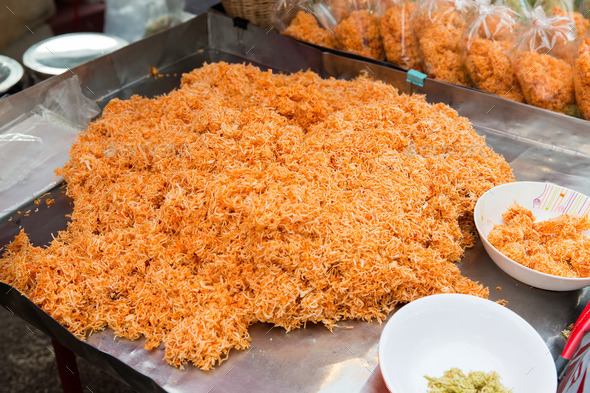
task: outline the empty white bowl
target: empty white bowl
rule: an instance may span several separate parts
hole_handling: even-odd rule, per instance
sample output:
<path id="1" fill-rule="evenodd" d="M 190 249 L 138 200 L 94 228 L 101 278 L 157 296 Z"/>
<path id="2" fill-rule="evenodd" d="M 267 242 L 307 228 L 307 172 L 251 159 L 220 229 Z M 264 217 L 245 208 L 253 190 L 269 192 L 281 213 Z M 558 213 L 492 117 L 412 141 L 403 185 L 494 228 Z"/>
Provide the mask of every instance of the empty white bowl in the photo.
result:
<path id="1" fill-rule="evenodd" d="M 552 355 L 543 340 L 532 326 L 514 312 L 489 300 L 463 294 L 440 294 L 419 299 L 404 306 L 392 316 L 384 328 L 379 345 L 379 364 L 385 382 L 391 393 L 426 392 L 428 382 L 423 376 L 440 377 L 450 368 L 458 367 L 465 373 L 472 371 L 498 372 L 503 384 L 513 393 L 555 393 L 557 386 L 557 375 Z"/>
<path id="2" fill-rule="evenodd" d="M 502 216 L 515 202 L 525 208 L 531 210 L 537 221 L 541 221 L 556 217 L 562 214 L 567 214 L 588 217 L 590 213 L 590 198 L 573 190 L 553 184 L 538 182 L 523 181 L 500 185 L 489 190 L 480 197 L 476 204 L 474 211 L 475 223 L 485 249 L 493 261 L 505 272 L 514 278 L 526 284 L 543 289 L 557 291 L 575 290 L 590 285 L 590 278 L 569 278 L 546 274 L 524 266 L 507 257 L 490 244 L 487 239 L 490 232 L 496 224 L 504 224 Z"/>

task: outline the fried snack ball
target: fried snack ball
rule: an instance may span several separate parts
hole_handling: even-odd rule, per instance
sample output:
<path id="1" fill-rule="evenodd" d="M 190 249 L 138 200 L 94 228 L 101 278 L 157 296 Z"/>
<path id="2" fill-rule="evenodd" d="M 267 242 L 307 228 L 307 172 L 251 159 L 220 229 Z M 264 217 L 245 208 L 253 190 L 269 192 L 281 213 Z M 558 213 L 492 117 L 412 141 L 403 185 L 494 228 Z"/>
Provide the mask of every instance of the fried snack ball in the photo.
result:
<path id="1" fill-rule="evenodd" d="M 469 76 L 475 87 L 483 91 L 505 98 L 520 102 L 524 102 L 524 97 L 513 67 L 507 52 L 510 48 L 511 44 L 507 41 L 495 41 L 490 39 L 478 37 L 474 37 L 471 42 L 466 52 L 465 65 Z"/>
<path id="2" fill-rule="evenodd" d="M 412 28 L 417 37 L 424 71 L 434 78 L 446 82 L 466 86 L 470 85 L 468 77 L 463 66 L 460 42 L 466 28 L 466 21 L 463 15 L 457 11 L 454 6 L 450 5 L 442 8 L 430 14 L 426 12 L 412 19 Z"/>
<path id="3" fill-rule="evenodd" d="M 570 107 L 575 101 L 573 82 L 573 74 L 572 67 L 565 61 L 547 54 L 530 51 L 526 51 L 519 54 L 514 64 L 515 73 L 519 82 L 524 96 L 527 103 L 546 109 L 558 112 L 567 113 Z"/>
<path id="4" fill-rule="evenodd" d="M 315 17 L 312 15 L 303 11 L 299 11 L 289 26 L 281 33 L 287 36 L 303 41 L 328 48 L 337 49 L 339 46 L 337 41 L 332 33 L 322 28 L 318 23 Z"/>
<path id="5" fill-rule="evenodd" d="M 340 22 L 335 28 L 336 37 L 340 44 L 343 50 L 351 52 L 358 55 L 380 60 L 384 58 L 384 52 L 380 29 L 379 18 L 367 10 L 353 11 L 349 17 Z"/>

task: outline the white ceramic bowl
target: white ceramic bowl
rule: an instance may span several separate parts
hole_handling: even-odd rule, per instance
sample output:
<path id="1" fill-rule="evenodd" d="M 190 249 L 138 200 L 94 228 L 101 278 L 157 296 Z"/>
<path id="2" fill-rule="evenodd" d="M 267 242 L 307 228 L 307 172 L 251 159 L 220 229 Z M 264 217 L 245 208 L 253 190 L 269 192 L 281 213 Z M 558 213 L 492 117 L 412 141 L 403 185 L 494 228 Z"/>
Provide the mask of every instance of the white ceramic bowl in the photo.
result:
<path id="1" fill-rule="evenodd" d="M 521 206 L 532 211 L 538 221 L 546 220 L 564 214 L 568 214 L 588 217 L 590 213 L 590 198 L 571 189 L 548 183 L 523 181 L 504 184 L 493 188 L 482 195 L 477 202 L 474 211 L 475 223 L 485 249 L 493 261 L 505 272 L 514 278 L 526 284 L 543 289 L 557 291 L 575 290 L 590 285 L 590 278 L 566 278 L 540 272 L 524 266 L 507 257 L 488 242 L 487 238 L 494 225 L 503 224 L 502 214 L 516 202 Z M 587 230 L 585 235 L 590 235 Z"/>
<path id="2" fill-rule="evenodd" d="M 467 373 L 471 371 L 497 372 L 503 384 L 514 393 L 555 393 L 557 386 L 557 375 L 552 355 L 543 340 L 532 326 L 514 312 L 489 300 L 461 294 L 440 294 L 419 299 L 404 306 L 392 316 L 384 328 L 379 345 L 379 363 L 385 383 L 392 393 L 427 392 L 427 381 L 424 376 L 439 377 L 450 368 L 457 367 Z"/>

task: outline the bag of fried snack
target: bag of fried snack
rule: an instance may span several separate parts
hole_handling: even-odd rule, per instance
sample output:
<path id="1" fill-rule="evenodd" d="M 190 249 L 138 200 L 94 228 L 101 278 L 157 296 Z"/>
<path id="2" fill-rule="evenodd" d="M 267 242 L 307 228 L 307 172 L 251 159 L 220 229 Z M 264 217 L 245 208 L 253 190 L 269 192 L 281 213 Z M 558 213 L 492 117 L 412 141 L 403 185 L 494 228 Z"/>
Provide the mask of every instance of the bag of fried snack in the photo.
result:
<path id="1" fill-rule="evenodd" d="M 410 27 L 410 17 L 416 6 L 415 2 L 408 0 L 387 0 L 382 2 L 384 13 L 381 19 L 380 26 L 386 60 L 391 63 L 395 64 L 406 70 L 414 69 L 418 71 L 422 71 L 421 60 L 418 51 L 418 42 Z"/>
<path id="2" fill-rule="evenodd" d="M 526 20 L 516 32 L 517 40 L 511 54 L 511 60 L 526 102 L 545 109 L 568 114 L 572 114 L 576 112 L 573 82 L 573 71 L 572 66 L 577 34 L 575 25 L 572 19 L 562 16 L 547 16 L 541 7 L 537 6 L 530 14 L 530 18 Z"/>
<path id="3" fill-rule="evenodd" d="M 563 8 L 559 5 L 554 5 L 552 9 L 552 15 L 557 16 L 565 16 L 571 18 L 575 23 L 578 34 L 580 36 L 587 32 L 590 26 L 590 21 L 584 17 L 584 15 L 579 12 L 575 11 L 569 11 Z"/>
<path id="4" fill-rule="evenodd" d="M 339 45 L 330 26 L 333 28 L 336 24 L 335 16 L 330 4 L 344 3 L 344 7 L 347 8 L 345 0 L 317 1 L 312 2 L 307 0 L 280 0 L 276 2 L 272 12 L 271 20 L 274 26 L 283 34 L 292 38 L 327 48 L 338 49 Z M 337 15 L 341 15 L 340 8 L 336 8 Z"/>
<path id="5" fill-rule="evenodd" d="M 468 20 L 468 24 L 463 41 L 463 59 L 466 71 L 474 87 L 486 92 L 519 102 L 524 102 L 524 97 L 516 76 L 508 53 L 513 46 L 514 32 L 517 14 L 511 8 L 501 5 L 493 5 L 483 2 L 478 2 Z"/>
<path id="6" fill-rule="evenodd" d="M 579 40 L 574 62 L 574 84 L 576 101 L 582 116 L 587 120 L 590 120 L 590 32 L 586 32 Z"/>
<path id="7" fill-rule="evenodd" d="M 380 28 L 380 19 L 382 12 L 380 1 L 374 0 L 348 0 L 348 6 L 349 14 L 338 23 L 334 29 L 335 36 L 339 43 L 341 50 L 362 56 L 378 60 L 384 59 L 384 51 Z"/>
<path id="8" fill-rule="evenodd" d="M 461 40 L 466 28 L 467 16 L 474 4 L 472 0 L 422 0 L 417 5 L 410 19 L 411 28 L 418 42 L 419 53 L 421 57 L 423 70 L 430 76 L 441 81 L 462 85 L 470 84 L 462 62 L 461 47 Z"/>

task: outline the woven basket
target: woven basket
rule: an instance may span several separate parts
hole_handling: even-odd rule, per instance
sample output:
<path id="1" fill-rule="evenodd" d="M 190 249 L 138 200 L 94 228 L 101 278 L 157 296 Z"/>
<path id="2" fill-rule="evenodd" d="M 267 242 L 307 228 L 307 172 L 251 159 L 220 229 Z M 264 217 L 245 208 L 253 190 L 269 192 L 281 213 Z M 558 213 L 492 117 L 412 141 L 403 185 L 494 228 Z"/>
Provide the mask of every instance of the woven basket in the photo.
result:
<path id="1" fill-rule="evenodd" d="M 243 18 L 256 25 L 269 28 L 272 26 L 271 19 L 271 14 L 275 1 L 276 0 L 220 0 L 226 12 L 229 16 Z"/>

